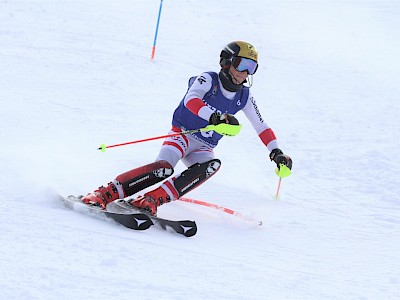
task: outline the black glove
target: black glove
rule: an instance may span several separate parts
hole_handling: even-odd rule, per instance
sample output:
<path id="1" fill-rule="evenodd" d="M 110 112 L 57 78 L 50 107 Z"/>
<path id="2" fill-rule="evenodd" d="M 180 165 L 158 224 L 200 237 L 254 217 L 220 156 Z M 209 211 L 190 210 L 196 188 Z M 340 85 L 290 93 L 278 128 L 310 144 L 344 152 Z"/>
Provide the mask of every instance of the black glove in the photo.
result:
<path id="1" fill-rule="evenodd" d="M 277 149 L 272 150 L 269 156 L 272 162 L 273 160 L 277 165 L 278 169 L 279 169 L 281 164 L 286 165 L 291 171 L 292 167 L 292 162 L 291 158 L 287 155 L 283 154 L 283 153 L 279 148 L 275 148 Z"/>
<path id="2" fill-rule="evenodd" d="M 226 124 L 235 125 L 239 125 L 239 123 L 237 119 L 231 114 L 227 114 L 227 113 L 221 115 L 220 113 L 216 112 L 215 112 L 210 116 L 209 123 L 211 125 L 216 125 L 224 123 Z"/>

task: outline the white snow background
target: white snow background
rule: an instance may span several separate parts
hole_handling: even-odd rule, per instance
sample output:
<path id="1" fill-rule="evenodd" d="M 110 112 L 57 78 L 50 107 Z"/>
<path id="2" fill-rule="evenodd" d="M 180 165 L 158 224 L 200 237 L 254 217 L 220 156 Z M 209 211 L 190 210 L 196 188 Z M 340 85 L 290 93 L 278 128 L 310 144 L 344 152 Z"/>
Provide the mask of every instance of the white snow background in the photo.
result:
<path id="1" fill-rule="evenodd" d="M 400 198 L 399 155 L 400 1 L 236 1 L 190 1 L 166 0 L 163 4 L 155 61 L 150 59 L 160 1 L 126 1 L 18 1 L 0 1 L 0 299 L 400 299 Z M 160 207 L 159 216 L 174 219 L 194 219 L 198 226 L 198 234 L 190 239 L 152 228 L 142 233 L 65 209 L 53 195 L 85 194 L 108 182 L 121 173 L 153 161 L 163 140 L 110 149 L 103 153 L 96 150 L 101 143 L 112 144 L 165 134 L 169 131 L 172 113 L 185 93 L 189 77 L 211 70 L 218 71 L 219 53 L 226 43 L 236 39 L 252 42 L 258 49 L 260 66 L 254 77 L 253 93 L 264 119 L 274 129 L 282 149 L 293 158 L 293 176 L 283 179 L 279 199 L 275 199 L 278 180 L 265 148 L 242 113 L 236 114 L 244 129 L 237 137 L 223 139 L 214 152 L 222 161 L 222 168 L 213 178 L 186 196 L 228 207 L 264 223 L 260 228 L 217 210 L 177 201 Z M 184 171 L 184 165 L 179 163 L 176 172 Z"/>

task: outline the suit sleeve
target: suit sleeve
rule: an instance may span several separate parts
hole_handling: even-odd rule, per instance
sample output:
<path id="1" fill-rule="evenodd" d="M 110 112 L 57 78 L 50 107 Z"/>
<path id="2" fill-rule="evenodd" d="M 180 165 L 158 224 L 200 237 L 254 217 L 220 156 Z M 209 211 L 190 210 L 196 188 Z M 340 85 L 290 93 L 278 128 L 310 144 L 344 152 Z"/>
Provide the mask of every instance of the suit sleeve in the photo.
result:
<path id="1" fill-rule="evenodd" d="M 259 110 L 255 101 L 251 93 L 249 93 L 249 98 L 243 110 L 243 111 L 247 118 L 250 122 L 261 140 L 266 147 L 267 147 L 270 152 L 274 149 L 279 148 L 278 146 L 277 139 L 273 131 L 264 121 Z"/>
<path id="2" fill-rule="evenodd" d="M 212 85 L 212 80 L 211 76 L 207 73 L 203 73 L 196 78 L 194 82 L 191 86 L 186 94 L 184 99 L 184 103 L 185 107 L 189 109 L 189 111 L 203 119 L 207 121 L 209 120 L 211 115 L 214 111 L 210 108 L 204 103 L 203 98 L 207 92 L 211 89 Z"/>

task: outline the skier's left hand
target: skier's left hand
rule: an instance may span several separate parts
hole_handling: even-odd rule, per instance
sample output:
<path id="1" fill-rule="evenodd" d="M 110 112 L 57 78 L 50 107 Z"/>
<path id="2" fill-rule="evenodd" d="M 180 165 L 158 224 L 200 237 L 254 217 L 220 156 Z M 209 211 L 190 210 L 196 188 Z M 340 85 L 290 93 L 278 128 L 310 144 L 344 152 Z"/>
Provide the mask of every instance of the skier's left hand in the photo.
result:
<path id="1" fill-rule="evenodd" d="M 270 156 L 271 161 L 274 161 L 277 165 L 278 169 L 279 169 L 281 164 L 285 165 L 286 166 L 291 170 L 292 168 L 292 159 L 287 155 L 283 154 L 283 153 L 279 148 L 275 148 L 277 149 L 272 150 L 269 156 Z"/>

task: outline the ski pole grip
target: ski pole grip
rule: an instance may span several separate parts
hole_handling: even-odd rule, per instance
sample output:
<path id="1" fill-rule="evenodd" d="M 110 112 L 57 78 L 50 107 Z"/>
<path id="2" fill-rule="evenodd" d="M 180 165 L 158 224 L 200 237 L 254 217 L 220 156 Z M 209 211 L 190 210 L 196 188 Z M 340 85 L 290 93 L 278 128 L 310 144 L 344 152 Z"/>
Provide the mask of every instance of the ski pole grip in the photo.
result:
<path id="1" fill-rule="evenodd" d="M 282 164 L 281 163 L 279 168 L 276 168 L 275 172 L 280 178 L 284 178 L 290 176 L 292 173 L 290 169 L 289 169 L 286 165 Z"/>
<path id="2" fill-rule="evenodd" d="M 100 150 L 101 152 L 105 152 L 107 148 L 108 147 L 104 144 L 101 144 L 99 148 L 97 149 Z"/>

